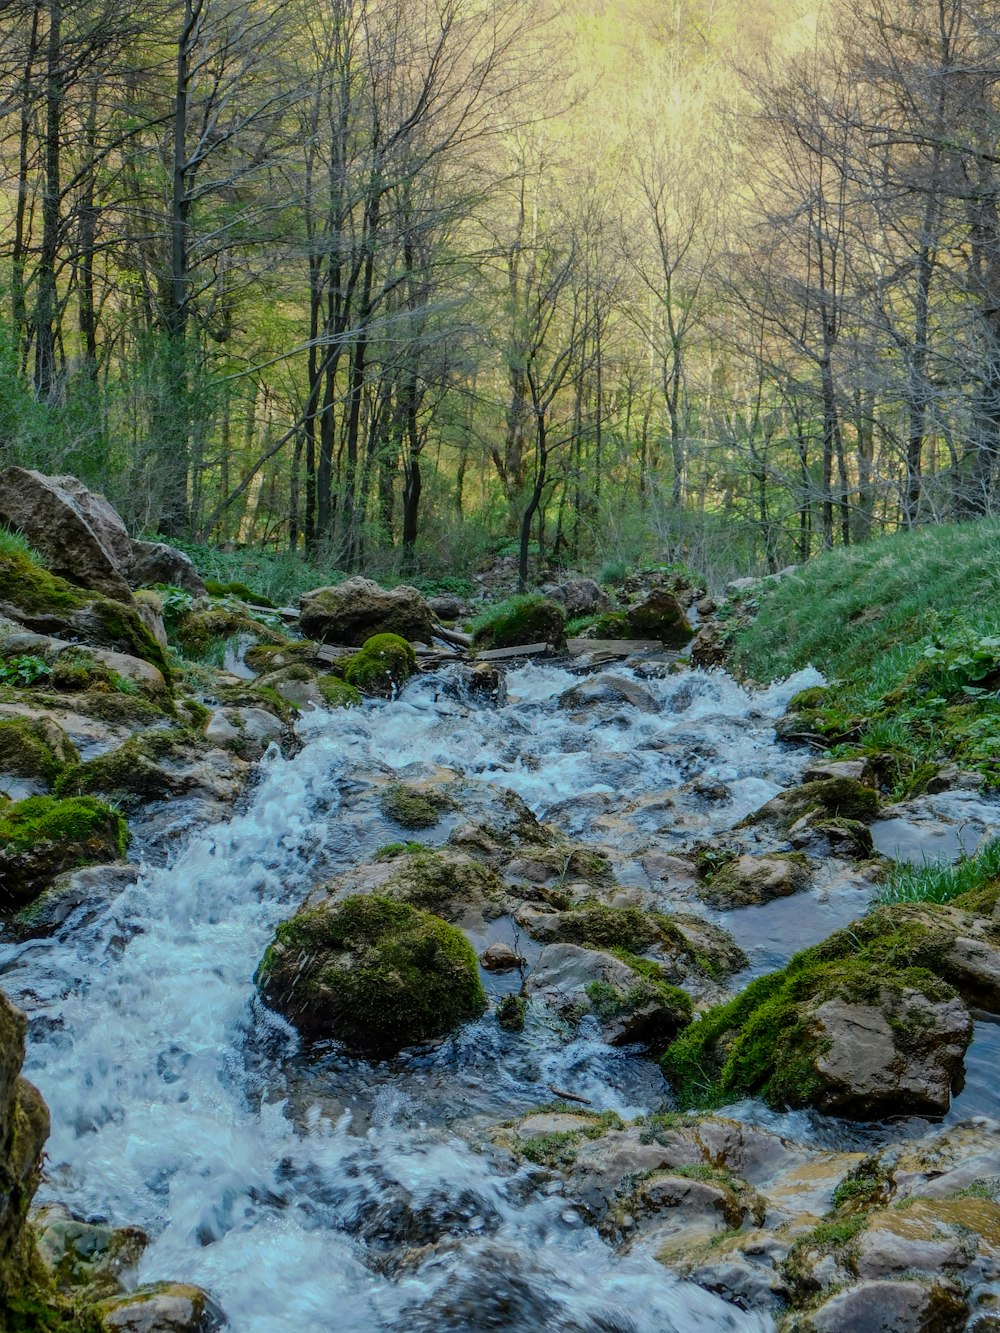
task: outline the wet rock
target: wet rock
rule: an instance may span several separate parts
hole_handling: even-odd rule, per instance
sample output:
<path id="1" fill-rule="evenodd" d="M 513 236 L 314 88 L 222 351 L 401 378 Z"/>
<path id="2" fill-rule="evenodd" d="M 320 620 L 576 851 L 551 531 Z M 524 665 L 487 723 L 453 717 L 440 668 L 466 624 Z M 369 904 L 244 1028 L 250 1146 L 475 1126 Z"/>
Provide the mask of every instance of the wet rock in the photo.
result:
<path id="1" fill-rule="evenodd" d="M 483 968 L 488 971 L 498 973 L 504 973 L 519 969 L 524 961 L 510 945 L 501 942 L 497 942 L 488 946 L 479 956 L 479 960 Z"/>
<path id="2" fill-rule="evenodd" d="M 460 688 L 472 699 L 486 699 L 498 706 L 502 706 L 507 700 L 507 684 L 506 675 L 503 669 L 488 662 L 477 662 L 460 666 Z"/>
<path id="3" fill-rule="evenodd" d="M 5 1127 L 0 1144 L 0 1310 L 7 1310 L 16 1302 L 32 1302 L 35 1282 L 32 1237 L 25 1223 L 26 1212 L 40 1180 L 43 1148 L 50 1127 L 47 1108 L 36 1088 L 19 1074 L 24 1058 L 25 1016 L 0 993 L 0 1124 Z"/>
<path id="4" fill-rule="evenodd" d="M 931 997 L 916 989 L 882 992 L 877 1003 L 860 1004 L 837 998 L 822 1003 L 812 1012 L 813 1066 L 818 1079 L 810 1101 L 828 1113 L 870 1118 L 905 1110 L 944 1113 L 949 1107 L 951 1090 L 960 1075 L 964 1053 L 972 1034 L 972 1020 L 960 999 Z M 900 1032 L 912 1034 L 907 1041 Z"/>
<path id="5" fill-rule="evenodd" d="M 66 580 L 130 605 L 133 597 L 123 573 L 131 558 L 131 540 L 122 521 L 104 498 L 91 492 L 75 478 L 67 476 L 47 477 L 35 470 L 12 466 L 0 472 L 0 522 L 22 533 L 43 556 L 49 569 Z"/>
<path id="6" fill-rule="evenodd" d="M 394 783 L 383 790 L 379 798 L 379 808 L 385 818 L 408 830 L 420 830 L 433 827 L 439 823 L 445 813 L 455 808 L 454 803 L 449 796 L 438 787 L 431 784 L 408 784 Z"/>
<path id="7" fill-rule="evenodd" d="M 728 651 L 728 640 L 727 633 L 720 624 L 709 623 L 699 629 L 691 645 L 691 661 L 694 666 L 704 669 L 721 667 L 725 665 Z"/>
<path id="8" fill-rule="evenodd" d="M 79 754 L 66 733 L 55 721 L 47 717 L 18 716 L 6 718 L 0 717 L 0 790 L 3 789 L 2 775 L 35 780 L 43 787 L 49 787 L 64 767 L 79 761 Z"/>
<path id="9" fill-rule="evenodd" d="M 869 824 L 878 816 L 880 803 L 877 791 L 852 777 L 835 777 L 805 783 L 780 793 L 749 818 L 748 824 L 773 822 L 782 827 L 788 828 L 805 815 L 820 811 L 824 818 L 840 818 Z"/>
<path id="10" fill-rule="evenodd" d="M 113 864 L 92 866 L 67 871 L 61 874 L 32 902 L 18 912 L 11 922 L 12 931 L 20 938 L 44 936 L 53 933 L 79 908 L 85 905 L 95 909 L 119 895 L 138 880 L 138 867 L 130 865 Z"/>
<path id="11" fill-rule="evenodd" d="M 699 884 L 697 890 L 699 896 L 716 908 L 727 910 L 761 904 L 797 893 L 808 887 L 811 879 L 810 867 L 803 856 L 758 856 L 740 855 L 720 868 L 710 879 Z"/>
<path id="12" fill-rule="evenodd" d="M 565 691 L 559 698 L 558 706 L 563 709 L 578 710 L 594 706 L 609 705 L 616 707 L 627 705 L 647 714 L 659 711 L 659 705 L 651 690 L 638 682 L 610 673 L 602 673 L 595 677 L 587 679 Z"/>
<path id="13" fill-rule="evenodd" d="M 544 642 L 561 648 L 565 642 L 565 611 L 560 604 L 536 593 L 517 597 L 482 612 L 476 621 L 473 637 L 474 647 L 478 650 L 510 648 Z"/>
<path id="14" fill-rule="evenodd" d="M 589 1012 L 598 1019 L 604 1040 L 613 1045 L 648 1044 L 661 1045 L 690 1021 L 691 1005 L 685 994 L 657 978 L 658 969 L 654 967 L 651 973 L 637 971 L 612 954 L 568 944 L 555 944 L 544 948 L 525 984 L 526 993 L 543 999 L 565 1017 L 575 1019 Z"/>
<path id="15" fill-rule="evenodd" d="M 959 1289 L 948 1283 L 928 1283 L 913 1281 L 870 1281 L 860 1283 L 834 1295 L 798 1325 L 805 1333 L 890 1333 L 962 1333 L 968 1312 L 967 1302 Z"/>
<path id="16" fill-rule="evenodd" d="M 661 588 L 652 589 L 640 602 L 628 608 L 626 614 L 629 626 L 635 637 L 657 638 L 668 647 L 682 647 L 690 641 L 694 632 L 688 621 L 682 605 L 673 593 Z"/>
<path id="17" fill-rule="evenodd" d="M 302 907 L 308 911 L 363 894 L 374 894 L 432 912 L 451 922 L 471 928 L 482 929 L 486 921 L 502 914 L 505 906 L 503 884 L 495 872 L 461 851 L 450 848 L 411 850 L 407 843 L 388 847 L 377 862 L 355 868 L 322 883 L 312 890 Z"/>
<path id="18" fill-rule="evenodd" d="M 129 804 L 193 794 L 212 802 L 231 802 L 240 792 L 249 774 L 248 764 L 229 751 L 211 747 L 204 737 L 178 730 L 159 729 L 134 735 L 119 746 L 64 772 L 57 783 L 57 793 L 69 795 L 101 794 Z"/>
<path id="19" fill-rule="evenodd" d="M 213 1333 L 227 1326 L 227 1319 L 221 1308 L 207 1292 L 193 1285 L 176 1283 L 159 1283 L 141 1287 L 127 1295 L 102 1302 L 94 1308 L 105 1333 Z"/>
<path id="20" fill-rule="evenodd" d="M 611 609 L 611 600 L 595 581 L 589 578 L 577 578 L 568 580 L 560 584 L 548 585 L 543 591 L 554 600 L 559 602 L 564 608 L 569 619 L 592 615 Z"/>
<path id="21" fill-rule="evenodd" d="M 442 1036 L 466 1020 L 479 1016 L 487 1006 L 474 952 L 460 931 L 435 915 L 379 895 L 356 896 L 303 911 L 280 925 L 258 969 L 256 980 L 265 999 L 310 1039 L 337 1039 L 360 1051 L 390 1052 L 425 1039 Z"/>
<path id="22" fill-rule="evenodd" d="M 31 1216 L 37 1238 L 39 1254 L 58 1290 L 72 1295 L 78 1301 L 94 1302 L 118 1295 L 123 1291 L 122 1278 L 136 1266 L 148 1242 L 147 1234 L 138 1227 L 115 1228 L 106 1224 L 89 1222 L 75 1217 L 63 1206 L 54 1203 L 39 1210 Z"/>
<path id="23" fill-rule="evenodd" d="M 271 742 L 280 740 L 286 732 L 285 724 L 272 713 L 262 708 L 229 706 L 216 709 L 209 717 L 204 734 L 206 739 L 214 746 L 232 750 L 242 758 L 251 759 L 259 757 Z"/>
<path id="24" fill-rule="evenodd" d="M 360 646 L 375 634 L 392 633 L 412 642 L 431 643 L 433 635 L 433 617 L 427 602 L 417 590 L 405 585 L 386 591 L 370 580 L 354 576 L 338 586 L 319 588 L 302 594 L 300 601 L 300 622 L 303 634 L 321 642 Z"/>
<path id="25" fill-rule="evenodd" d="M 866 760 L 814 760 L 802 771 L 802 783 L 847 779 L 871 786 L 871 769 Z"/>
<path id="26" fill-rule="evenodd" d="M 152 585 L 165 585 L 179 587 L 197 597 L 206 596 L 206 587 L 190 558 L 183 551 L 161 542 L 133 541 L 127 567 L 129 582 L 134 587 L 144 587 Z"/>
<path id="27" fill-rule="evenodd" d="M 954 790 L 962 790 L 977 791 L 983 787 L 985 780 L 983 774 L 973 771 L 963 770 L 953 765 L 943 767 L 932 777 L 927 781 L 925 789 L 928 794 L 937 794 Z"/>
<path id="28" fill-rule="evenodd" d="M 705 1242 L 722 1231 L 740 1226 L 748 1216 L 748 1206 L 729 1184 L 711 1176 L 710 1168 L 705 1167 L 700 1177 L 660 1170 L 648 1176 L 620 1200 L 618 1207 L 619 1220 L 623 1215 L 633 1223 L 630 1233 L 641 1238 L 643 1244 L 654 1248 L 662 1262 L 672 1250 L 684 1250 Z"/>

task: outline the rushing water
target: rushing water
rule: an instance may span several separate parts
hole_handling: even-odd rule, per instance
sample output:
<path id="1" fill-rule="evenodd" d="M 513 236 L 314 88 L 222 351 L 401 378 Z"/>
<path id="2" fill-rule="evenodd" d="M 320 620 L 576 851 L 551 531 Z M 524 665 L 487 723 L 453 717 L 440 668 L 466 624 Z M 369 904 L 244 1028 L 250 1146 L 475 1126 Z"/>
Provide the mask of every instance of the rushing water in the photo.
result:
<path id="1" fill-rule="evenodd" d="M 483 1149 L 482 1126 L 551 1099 L 550 1085 L 578 1089 L 594 1106 L 630 1115 L 668 1105 L 669 1092 L 652 1063 L 602 1045 L 586 1028 L 573 1036 L 533 1013 L 523 1034 L 504 1034 L 489 1015 L 438 1046 L 378 1064 L 350 1059 L 336 1050 L 300 1051 L 295 1035 L 255 999 L 252 974 L 274 928 L 320 877 L 364 860 L 391 835 L 372 811 L 371 786 L 394 774 L 417 777 L 442 770 L 515 790 L 538 813 L 578 835 L 613 840 L 624 880 L 648 857 L 728 827 L 796 778 L 806 757 L 776 745 L 771 725 L 793 692 L 817 679 L 809 672 L 761 694 L 748 693 L 722 674 L 695 673 L 644 680 L 656 708 L 625 705 L 567 711 L 556 700 L 578 678 L 556 667 L 532 666 L 510 673 L 510 700 L 502 709 L 463 701 L 446 674 L 414 682 L 399 702 L 303 717 L 301 750 L 289 759 L 269 752 L 240 812 L 189 835 L 167 865 L 146 865 L 136 885 L 84 922 L 71 919 L 56 937 L 5 948 L 3 985 L 32 1017 L 27 1074 L 38 1083 L 53 1113 L 46 1194 L 84 1214 L 144 1226 L 152 1235 L 137 1280 L 172 1278 L 206 1285 L 227 1310 L 234 1333 L 306 1333 L 310 1330 L 566 1330 L 575 1333 L 768 1329 L 768 1317 L 745 1314 L 673 1276 L 640 1250 L 623 1257 L 610 1250 L 543 1174 Z"/>

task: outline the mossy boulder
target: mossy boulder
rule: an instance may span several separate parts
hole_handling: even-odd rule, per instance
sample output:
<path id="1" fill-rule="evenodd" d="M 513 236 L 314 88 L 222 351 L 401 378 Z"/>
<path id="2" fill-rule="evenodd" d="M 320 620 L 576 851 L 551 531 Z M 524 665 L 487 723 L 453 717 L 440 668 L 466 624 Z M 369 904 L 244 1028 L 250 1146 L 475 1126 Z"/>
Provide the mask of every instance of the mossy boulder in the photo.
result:
<path id="1" fill-rule="evenodd" d="M 311 706 L 322 708 L 333 708 L 360 705 L 361 695 L 357 688 L 332 673 L 320 672 L 300 660 L 288 664 L 259 677 L 252 687 L 259 692 L 268 691 L 283 701 L 286 706 L 295 711 Z"/>
<path id="2" fill-rule="evenodd" d="M 659 639 L 665 646 L 680 648 L 689 642 L 694 633 L 682 605 L 674 593 L 664 588 L 654 588 L 639 602 L 629 608 L 626 614 L 628 623 L 633 637 L 645 637 Z"/>
<path id="3" fill-rule="evenodd" d="M 66 639 L 78 639 L 93 646 L 110 648 L 151 663 L 158 668 L 166 680 L 170 679 L 169 667 L 163 650 L 142 620 L 135 606 L 88 592 L 50 573 L 24 554 L 13 551 L 0 551 L 0 614 L 33 631 Z"/>
<path id="4" fill-rule="evenodd" d="M 198 730 L 176 727 L 170 730 L 155 729 L 134 735 L 115 748 L 93 759 L 64 770 L 56 784 L 56 794 L 65 796 L 97 793 L 130 806 L 142 801 L 153 801 L 195 792 L 211 799 L 232 800 L 241 788 L 245 765 L 231 753 L 214 748 Z"/>
<path id="5" fill-rule="evenodd" d="M 103 1333 L 217 1333 L 228 1325 L 225 1313 L 208 1292 L 194 1285 L 184 1283 L 162 1282 L 142 1286 L 131 1292 L 99 1302 L 93 1309 Z"/>
<path id="6" fill-rule="evenodd" d="M 388 590 L 365 578 L 353 577 L 338 585 L 311 590 L 300 597 L 300 624 L 304 636 L 323 642 L 357 646 L 363 645 L 374 636 L 389 634 L 408 640 L 429 644 L 433 636 L 433 617 L 424 596 L 414 588 L 404 585 Z"/>
<path id="7" fill-rule="evenodd" d="M 245 583 L 238 581 L 221 582 L 211 579 L 205 579 L 204 584 L 205 590 L 210 597 L 217 598 L 234 598 L 250 605 L 270 609 L 275 609 L 275 603 L 265 596 L 252 590 Z"/>
<path id="8" fill-rule="evenodd" d="M 708 878 L 698 883 L 697 892 L 702 899 L 720 910 L 730 910 L 761 904 L 797 893 L 808 887 L 811 877 L 808 858 L 799 853 L 759 856 L 740 855 L 728 862 Z"/>
<path id="9" fill-rule="evenodd" d="M 821 819 L 838 818 L 869 824 L 878 817 L 881 803 L 877 791 L 857 779 L 848 777 L 835 777 L 805 783 L 781 792 L 747 820 L 748 824 L 772 822 L 786 829 L 807 814 L 817 814 Z"/>
<path id="10" fill-rule="evenodd" d="M 394 695 L 417 670 L 416 656 L 410 642 L 398 635 L 384 632 L 367 639 L 359 652 L 343 662 L 343 677 L 347 684 L 364 694 L 387 697 Z"/>
<path id="11" fill-rule="evenodd" d="M 51 786 L 63 768 L 79 762 L 79 754 L 67 735 L 55 721 L 44 717 L 30 718 L 21 716 L 0 718 L 0 773 L 35 781 Z"/>
<path id="12" fill-rule="evenodd" d="M 482 650 L 517 647 L 543 641 L 556 647 L 564 647 L 566 617 L 563 606 L 536 593 L 509 598 L 498 605 L 484 610 L 475 620 L 472 627 L 474 648 Z"/>
<path id="13" fill-rule="evenodd" d="M 357 896 L 304 911 L 280 925 L 258 969 L 257 982 L 265 999 L 310 1039 L 337 1039 L 353 1049 L 382 1053 L 445 1034 L 484 1011 L 486 1002 L 473 949 L 459 930 L 431 913 L 380 895 Z"/>
<path id="14" fill-rule="evenodd" d="M 137 1227 L 116 1228 L 103 1223 L 89 1222 L 74 1216 L 60 1204 L 50 1204 L 34 1212 L 31 1219 L 37 1238 L 38 1254 L 58 1290 L 73 1297 L 77 1303 L 91 1303 L 117 1296 L 123 1291 L 122 1276 L 135 1268 L 148 1242 L 147 1234 Z"/>
<path id="15" fill-rule="evenodd" d="M 548 1003 L 567 1019 L 575 1022 L 590 1012 L 599 1022 L 604 1040 L 613 1045 L 641 1044 L 658 1051 L 691 1021 L 692 1003 L 687 994 L 669 983 L 658 963 L 621 951 L 613 952 L 560 943 L 544 948 L 526 982 L 527 993 Z"/>
<path id="16" fill-rule="evenodd" d="M 392 784 L 383 791 L 379 798 L 379 807 L 384 817 L 409 830 L 419 830 L 436 826 L 445 812 L 455 808 L 454 803 L 446 794 L 432 787 L 417 787 L 404 784 Z"/>
<path id="17" fill-rule="evenodd" d="M 776 1107 L 814 1106 L 829 1113 L 866 1119 L 888 1114 L 946 1111 L 972 1031 L 971 1018 L 954 988 L 930 967 L 939 957 L 936 940 L 923 928 L 884 914 L 835 933 L 826 942 L 795 955 L 785 968 L 757 979 L 733 1000 L 708 1012 L 665 1053 L 663 1064 L 682 1106 L 711 1105 L 757 1095 Z"/>
<path id="18" fill-rule="evenodd" d="M 432 912 L 453 923 L 469 924 L 481 928 L 484 922 L 501 914 L 505 903 L 503 882 L 493 870 L 459 851 L 448 848 L 432 850 L 419 843 L 398 843 L 381 848 L 371 865 L 357 867 L 319 885 L 310 894 L 304 905 L 307 910 L 368 892 Z"/>
<path id="19" fill-rule="evenodd" d="M 0 805 L 0 882 L 3 886 L 2 907 L 15 909 L 34 898 L 61 872 L 75 867 L 115 860 L 124 854 L 128 836 L 125 822 L 118 813 L 100 801 L 87 797 L 60 799 L 50 796 L 34 796 L 22 801 Z"/>
<path id="20" fill-rule="evenodd" d="M 314 666 L 318 660 L 316 651 L 317 645 L 309 640 L 295 640 L 282 643 L 257 643 L 250 646 L 246 651 L 244 659 L 246 666 L 258 674 L 265 674 L 299 662 Z"/>

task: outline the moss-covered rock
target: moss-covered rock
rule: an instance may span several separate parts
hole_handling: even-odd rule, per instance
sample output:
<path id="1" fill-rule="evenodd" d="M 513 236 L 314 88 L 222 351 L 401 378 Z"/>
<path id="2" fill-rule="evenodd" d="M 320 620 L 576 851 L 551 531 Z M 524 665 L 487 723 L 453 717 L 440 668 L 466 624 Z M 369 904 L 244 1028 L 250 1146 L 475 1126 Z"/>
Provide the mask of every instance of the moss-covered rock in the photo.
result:
<path id="1" fill-rule="evenodd" d="M 929 967 L 939 956 L 936 942 L 926 930 L 886 913 L 833 934 L 826 942 L 795 955 L 784 969 L 757 979 L 732 1001 L 708 1012 L 665 1053 L 664 1067 L 682 1105 L 711 1105 L 757 1095 L 775 1106 L 813 1106 L 838 1114 L 870 1119 L 889 1112 L 945 1110 L 971 1034 L 971 1021 L 954 988 Z"/>
<path id="2" fill-rule="evenodd" d="M 79 762 L 79 754 L 67 735 L 57 723 L 47 718 L 12 717 L 0 719 L 0 773 L 37 781 L 51 786 L 63 768 Z"/>
<path id="3" fill-rule="evenodd" d="M 376 635 L 366 640 L 359 652 L 343 663 L 343 679 L 363 694 L 387 697 L 394 695 L 417 669 L 416 656 L 409 642 L 398 635 L 386 633 Z"/>
<path id="4" fill-rule="evenodd" d="M 322 674 L 317 677 L 316 684 L 327 707 L 334 708 L 359 706 L 362 701 L 360 691 L 353 685 L 333 674 Z"/>
<path id="5" fill-rule="evenodd" d="M 314 666 L 317 661 L 317 645 L 309 640 L 295 640 L 282 643 L 255 643 L 246 650 L 244 661 L 251 670 L 259 674 L 265 674 L 299 662 Z"/>
<path id="6" fill-rule="evenodd" d="M 209 596 L 216 598 L 235 598 L 251 605 L 268 609 L 275 609 L 275 603 L 265 596 L 252 590 L 244 583 L 239 581 L 221 582 L 211 579 L 205 579 L 205 589 Z"/>
<path id="7" fill-rule="evenodd" d="M 106 1224 L 89 1222 L 73 1216 L 61 1205 L 48 1205 L 32 1214 L 32 1224 L 36 1232 L 39 1257 L 49 1271 L 53 1283 L 58 1290 L 73 1297 L 78 1303 L 92 1303 L 119 1295 L 123 1290 L 122 1277 L 136 1266 L 148 1241 L 146 1234 L 137 1227 L 115 1228 Z"/>
<path id="8" fill-rule="evenodd" d="M 856 779 L 845 776 L 803 783 L 799 786 L 785 790 L 752 815 L 746 822 L 751 824 L 772 821 L 786 828 L 805 815 L 818 811 L 823 817 L 846 819 L 868 824 L 877 818 L 880 808 L 880 801 L 877 791 Z"/>
<path id="9" fill-rule="evenodd" d="M 493 870 L 461 852 L 446 848 L 431 850 L 418 843 L 405 843 L 382 848 L 371 865 L 358 867 L 317 886 L 305 901 L 308 909 L 364 893 L 372 893 L 430 911 L 451 922 L 480 924 L 501 914 L 505 902 L 503 882 Z"/>
<path id="10" fill-rule="evenodd" d="M 383 589 L 370 580 L 356 576 L 337 585 L 312 590 L 300 596 L 300 622 L 303 634 L 322 642 L 355 646 L 364 644 L 375 635 L 390 634 L 411 641 L 430 644 L 433 634 L 433 618 L 424 596 L 413 587 L 402 585 L 392 589 Z"/>
<path id="11" fill-rule="evenodd" d="M 482 612 L 472 624 L 474 647 L 478 649 L 496 649 L 522 646 L 537 642 L 545 642 L 561 648 L 565 643 L 565 612 L 560 604 L 537 594 L 529 594 L 509 599 Z"/>
<path id="12" fill-rule="evenodd" d="M 478 1016 L 487 1007 L 474 952 L 462 933 L 436 915 L 380 895 L 358 896 L 306 911 L 281 924 L 258 969 L 257 982 L 266 1000 L 311 1039 L 334 1038 L 357 1050 L 384 1052 L 447 1033 L 462 1022 Z"/>
<path id="13" fill-rule="evenodd" d="M 86 797 L 63 799 L 47 796 L 34 796 L 22 801 L 0 805 L 0 881 L 3 887 L 3 907 L 17 907 L 35 897 L 61 872 L 74 867 L 111 861 L 123 855 L 127 844 L 127 828 L 121 816 L 102 802 Z"/>
<path id="14" fill-rule="evenodd" d="M 680 602 L 673 593 L 663 588 L 654 588 L 638 603 L 630 607 L 627 612 L 627 620 L 633 636 L 659 639 L 666 647 L 683 647 L 692 637 L 694 633 Z"/>
<path id="15" fill-rule="evenodd" d="M 102 1333 L 216 1333 L 226 1327 L 227 1319 L 222 1309 L 207 1292 L 196 1286 L 184 1283 L 161 1282 L 142 1286 L 131 1292 L 99 1302 L 94 1308 Z"/>
<path id="16" fill-rule="evenodd" d="M 383 791 L 379 798 L 379 807 L 384 816 L 406 829 L 415 830 L 430 828 L 437 824 L 445 812 L 454 808 L 454 802 L 443 792 L 432 787 L 416 787 L 404 784 L 392 784 Z"/>
<path id="17" fill-rule="evenodd" d="M 204 610 L 193 609 L 180 617 L 173 636 L 185 655 L 195 658 L 203 657 L 212 651 L 214 645 L 218 645 L 235 636 L 242 635 L 276 646 L 284 646 L 287 642 L 286 636 L 248 615 L 235 606 L 216 605 Z"/>
<path id="18" fill-rule="evenodd" d="M 757 857 L 741 855 L 729 861 L 713 874 L 699 882 L 697 889 L 699 896 L 719 910 L 730 910 L 764 903 L 796 893 L 808 887 L 811 878 L 808 858 L 799 853 L 779 854 Z"/>
<path id="19" fill-rule="evenodd" d="M 89 644 L 113 649 L 150 662 L 160 670 L 166 680 L 170 679 L 169 667 L 163 650 L 144 623 L 135 607 L 83 590 L 45 570 L 23 553 L 0 550 L 0 613 L 34 631 L 59 637 L 80 639 Z"/>

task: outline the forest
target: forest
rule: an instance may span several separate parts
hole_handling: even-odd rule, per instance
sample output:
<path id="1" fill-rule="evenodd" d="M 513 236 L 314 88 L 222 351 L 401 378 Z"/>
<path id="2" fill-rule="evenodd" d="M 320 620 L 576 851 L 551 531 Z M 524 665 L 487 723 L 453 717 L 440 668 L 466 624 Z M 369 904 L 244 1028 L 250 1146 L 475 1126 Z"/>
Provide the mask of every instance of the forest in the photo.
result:
<path id="1" fill-rule="evenodd" d="M 1000 445 L 1000 5 L 986 0 L 833 0 L 823 5 L 731 0 L 277 0 L 7 0 L 0 14 L 0 461 L 75 475 L 106 493 L 135 533 L 299 553 L 324 570 L 445 573 L 516 554 L 522 587 L 552 565 L 677 559 L 725 575 L 772 570 L 885 531 L 994 513 Z"/>

